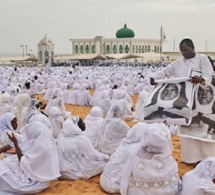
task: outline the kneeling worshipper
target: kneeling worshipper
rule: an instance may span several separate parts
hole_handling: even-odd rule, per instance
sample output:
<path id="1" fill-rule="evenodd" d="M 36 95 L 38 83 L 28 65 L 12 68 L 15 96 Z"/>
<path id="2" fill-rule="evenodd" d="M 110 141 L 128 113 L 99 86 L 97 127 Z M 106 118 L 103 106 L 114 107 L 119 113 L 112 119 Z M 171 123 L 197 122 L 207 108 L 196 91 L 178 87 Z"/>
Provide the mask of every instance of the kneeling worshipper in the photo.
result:
<path id="1" fill-rule="evenodd" d="M 50 181 L 60 177 L 57 150 L 55 141 L 51 134 L 46 126 L 39 122 L 34 122 L 24 126 L 22 129 L 22 133 L 26 140 L 25 142 L 20 144 L 16 137 L 13 133 L 8 135 L 11 140 L 14 144 L 16 151 L 17 155 L 9 156 L 0 161 L 0 194 L 5 195 L 11 195 L 32 194 L 40 192 L 45 189 L 49 186 Z"/>
<path id="2" fill-rule="evenodd" d="M 0 94 L 0 116 L 3 114 L 7 112 L 13 112 L 13 110 L 14 110 L 12 105 L 11 104 L 11 99 L 9 94 L 7 93 L 2 93 L 4 94 Z"/>
<path id="3" fill-rule="evenodd" d="M 214 195 L 215 193 L 215 186 L 214 182 L 215 178 L 215 159 L 214 157 L 210 157 L 206 159 L 205 159 L 197 165 L 195 169 L 188 172 L 182 177 L 183 181 L 183 184 L 182 191 L 181 195 Z"/>
<path id="4" fill-rule="evenodd" d="M 110 154 L 114 153 L 120 144 L 121 140 L 125 137 L 127 133 L 130 128 L 123 120 L 123 108 L 121 107 L 117 104 L 116 104 L 112 106 L 111 106 L 110 110 L 109 110 L 106 118 L 102 124 L 101 129 L 99 132 L 99 134 L 96 145 L 97 146 L 97 150 L 105 154 L 112 155 Z"/>
<path id="5" fill-rule="evenodd" d="M 85 135 L 87 136 L 94 147 L 95 149 L 96 147 L 96 142 L 98 138 L 99 132 L 101 128 L 102 123 L 104 119 L 102 118 L 103 114 L 102 109 L 100 107 L 96 106 L 92 108 L 90 112 L 86 117 L 84 121 L 85 123 L 86 128 L 84 132 Z"/>
<path id="6" fill-rule="evenodd" d="M 147 129 L 144 133 L 143 139 L 141 141 L 139 150 L 131 155 L 125 166 L 121 177 L 122 179 L 120 185 L 120 191 L 122 195 L 174 195 L 178 193 L 178 188 L 180 180 L 178 176 L 178 166 L 176 161 L 172 156 L 172 147 L 170 131 L 166 125 L 162 123 L 155 123 L 153 124 L 147 124 L 149 125 Z"/>
<path id="7" fill-rule="evenodd" d="M 103 154 L 96 151 L 86 135 L 83 134 L 80 128 L 69 119 L 67 119 L 63 125 L 63 129 L 57 139 L 57 142 L 59 158 L 60 172 L 62 176 L 61 179 L 69 179 L 73 180 L 78 179 L 88 179 L 102 172 L 105 165 L 108 160 L 108 156 Z"/>
<path id="8" fill-rule="evenodd" d="M 115 152 L 111 155 L 110 159 L 106 165 L 100 177 L 100 185 L 102 189 L 109 193 L 120 193 L 120 187 L 122 171 L 124 166 L 132 154 L 138 152 L 135 150 L 139 149 L 139 143 L 142 138 L 143 140 L 144 131 L 147 129 L 148 125 L 144 123 L 139 123 L 135 125 L 128 131 L 128 132 L 125 138 L 121 141 L 120 145 Z"/>

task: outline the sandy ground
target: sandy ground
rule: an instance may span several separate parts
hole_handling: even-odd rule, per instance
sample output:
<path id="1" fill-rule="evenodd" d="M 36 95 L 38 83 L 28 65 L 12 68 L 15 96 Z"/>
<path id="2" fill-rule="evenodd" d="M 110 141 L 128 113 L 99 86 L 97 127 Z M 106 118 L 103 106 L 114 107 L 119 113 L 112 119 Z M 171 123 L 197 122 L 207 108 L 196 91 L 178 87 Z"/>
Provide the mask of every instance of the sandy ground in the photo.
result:
<path id="1" fill-rule="evenodd" d="M 100 188 L 99 183 L 99 176 L 96 176 L 86 181 L 84 180 L 80 180 L 70 181 L 68 180 L 62 181 L 57 180 L 50 183 L 50 187 L 42 192 L 37 194 L 38 195 L 54 195 L 52 194 L 61 195 L 80 195 L 84 194 L 89 195 L 100 195 L 107 194 Z M 172 139 L 173 144 L 174 148 L 173 155 L 177 162 L 179 167 L 179 176 L 181 176 L 188 171 L 192 169 L 193 169 L 194 165 L 188 165 L 184 163 L 181 162 L 180 153 L 180 144 L 179 137 L 177 136 L 173 136 Z M 66 105 L 66 110 L 71 112 L 73 116 L 74 115 L 78 115 L 82 118 L 84 119 L 87 115 L 91 109 L 91 107 L 89 107 L 85 106 L 85 107 L 70 105 Z M 135 95 L 132 97 L 133 101 L 134 105 L 135 105 L 138 96 L 136 95 Z M 126 120 L 126 121 L 129 126 L 133 126 L 133 124 L 134 124 L 132 120 Z M 43 101 L 42 96 L 36 96 L 42 101 Z M 91 93 L 93 93 L 92 90 Z"/>

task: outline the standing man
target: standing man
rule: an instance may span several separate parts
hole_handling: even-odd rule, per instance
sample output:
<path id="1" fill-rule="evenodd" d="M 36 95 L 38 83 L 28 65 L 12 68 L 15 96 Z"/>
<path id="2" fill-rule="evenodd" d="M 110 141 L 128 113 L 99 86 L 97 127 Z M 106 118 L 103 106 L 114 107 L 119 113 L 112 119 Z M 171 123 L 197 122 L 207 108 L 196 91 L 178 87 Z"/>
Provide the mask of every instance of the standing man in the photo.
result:
<path id="1" fill-rule="evenodd" d="M 193 83 L 199 83 L 203 85 L 211 84 L 213 70 L 212 66 L 207 56 L 195 52 L 194 45 L 191 39 L 183 39 L 180 44 L 180 50 L 183 56 L 164 69 L 160 71 L 156 72 L 150 80 L 151 84 L 155 84 L 154 78 L 159 79 L 169 78 L 174 77 L 174 78 L 185 77 L 190 77 L 189 81 Z M 200 161 L 210 156 L 215 156 L 215 143 L 208 142 L 184 137 L 180 137 L 181 147 L 181 158 L 183 162 L 188 163 L 195 163 Z M 188 128 L 183 126 L 182 128 Z"/>

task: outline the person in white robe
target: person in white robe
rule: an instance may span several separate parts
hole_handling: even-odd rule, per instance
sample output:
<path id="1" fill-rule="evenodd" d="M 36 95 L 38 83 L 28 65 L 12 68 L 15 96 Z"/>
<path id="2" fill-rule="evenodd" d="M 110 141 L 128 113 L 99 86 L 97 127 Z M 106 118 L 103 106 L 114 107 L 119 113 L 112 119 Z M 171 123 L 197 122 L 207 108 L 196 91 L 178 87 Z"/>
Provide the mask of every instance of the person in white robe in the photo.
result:
<path id="1" fill-rule="evenodd" d="M 28 107 L 25 107 L 22 112 L 21 117 L 22 121 L 21 126 L 23 126 L 29 123 L 30 122 L 28 122 L 31 117 L 36 114 L 40 114 L 40 112 L 37 108 L 38 103 L 39 105 L 39 100 L 36 98 L 32 98 L 30 99 L 28 105 L 29 103 Z"/>
<path id="2" fill-rule="evenodd" d="M 26 137 L 26 141 L 20 145 L 13 133 L 9 135 L 15 146 L 17 155 L 10 156 L 0 161 L 0 194 L 8 195 L 27 194 L 32 194 L 40 192 L 45 189 L 49 186 L 50 181 L 60 177 L 57 151 L 56 144 L 52 136 L 46 126 L 38 122 L 34 122 L 25 126 L 24 126 L 22 131 L 24 136 Z"/>
<path id="3" fill-rule="evenodd" d="M 48 103 L 45 109 L 45 114 L 49 115 L 48 116 L 52 113 L 50 113 L 50 108 L 54 106 L 60 107 L 59 108 L 61 111 L 62 115 L 64 118 L 68 118 L 71 114 L 70 113 L 66 111 L 65 106 L 63 100 L 62 94 L 60 90 L 61 89 L 55 89 L 52 94 L 51 98 L 50 98 Z"/>
<path id="4" fill-rule="evenodd" d="M 95 149 L 96 147 L 96 142 L 98 138 L 99 132 L 104 119 L 103 118 L 103 112 L 101 108 L 97 106 L 96 106 L 92 108 L 90 112 L 86 117 L 85 120 L 84 119 L 86 130 L 85 128 L 84 134 L 87 136 L 94 147 Z"/>
<path id="5" fill-rule="evenodd" d="M 214 182 L 215 178 L 215 159 L 214 157 L 210 157 L 205 159 L 196 166 L 195 169 L 191 170 L 183 175 L 182 180 L 183 178 L 183 184 L 182 191 L 181 195 L 214 195 L 215 193 L 215 186 Z"/>
<path id="6" fill-rule="evenodd" d="M 72 89 L 69 93 L 67 100 L 66 104 L 67 103 L 70 104 L 77 105 L 78 101 L 78 95 L 80 87 L 81 87 L 79 83 L 74 83 L 72 87 Z"/>
<path id="7" fill-rule="evenodd" d="M 11 99 L 9 94 L 7 93 L 2 93 L 4 94 L 0 94 L 0 116 L 5 113 L 8 112 L 13 112 L 14 110 L 13 106 L 11 104 Z"/>
<path id="8" fill-rule="evenodd" d="M 123 168 L 130 156 L 131 155 L 136 152 L 136 151 L 139 147 L 139 143 L 142 138 L 143 140 L 144 132 L 148 126 L 144 123 L 139 123 L 135 125 L 134 125 L 127 133 L 126 137 L 121 141 L 120 145 L 115 152 L 111 155 L 110 159 L 106 165 L 100 177 L 100 185 L 104 191 L 105 190 L 108 193 L 120 193 L 120 185 L 121 179 L 124 180 L 121 177 Z"/>
<path id="9" fill-rule="evenodd" d="M 193 41 L 189 39 L 183 39 L 180 44 L 180 49 L 183 56 L 164 69 L 153 74 L 151 79 L 151 83 L 154 84 L 154 79 L 161 79 L 174 77 L 175 78 L 185 77 L 190 78 L 189 81 L 193 83 L 199 83 L 205 85 L 207 85 L 211 83 L 212 76 L 213 70 L 212 66 L 207 56 L 203 55 L 204 54 L 195 53 Z M 211 142 L 204 141 L 191 138 L 180 137 L 181 149 L 181 157 L 183 162 L 188 163 L 195 163 L 209 157 L 215 156 L 215 144 Z M 191 75 L 194 71 L 201 75 L 200 76 L 195 74 Z M 186 128 L 188 127 L 182 126 L 178 128 Z"/>
<path id="10" fill-rule="evenodd" d="M 171 136 L 168 128 L 165 124 L 161 123 L 156 123 L 152 124 L 148 124 L 147 130 L 144 133 L 142 141 L 141 139 L 139 150 L 138 150 L 129 156 L 129 160 L 124 167 L 124 169 L 121 177 L 120 190 L 121 195 L 155 195 L 168 194 L 175 195 L 178 193 L 180 180 L 178 174 L 178 166 L 175 160 L 172 156 L 172 151 L 173 149 L 171 141 Z"/>
<path id="11" fill-rule="evenodd" d="M 87 90 L 85 85 L 83 84 L 82 84 L 79 90 L 77 98 L 77 105 L 83 106 L 87 106 L 91 105 L 91 96 L 88 90 Z"/>
<path id="12" fill-rule="evenodd" d="M 101 93 L 100 99 L 98 99 L 98 106 L 102 108 L 103 112 L 103 115 L 106 116 L 111 106 L 110 91 L 106 90 L 103 90 Z"/>
<path id="13" fill-rule="evenodd" d="M 143 91 L 141 92 L 140 93 L 138 97 L 137 104 L 136 102 L 135 109 L 134 118 L 138 120 L 143 120 L 144 112 L 144 104 L 146 97 L 147 99 L 148 93 L 149 92 Z"/>
<path id="14" fill-rule="evenodd" d="M 106 118 L 102 124 L 101 129 L 99 132 L 99 135 L 97 141 L 97 150 L 105 154 L 112 155 L 110 154 L 114 153 L 120 144 L 121 140 L 125 137 L 130 128 L 123 120 L 123 114 L 124 116 L 123 109 L 123 108 L 116 104 L 112 106 L 111 106 L 110 110 L 109 110 L 107 115 Z"/>
<path id="15" fill-rule="evenodd" d="M 62 130 L 64 121 L 64 119 L 59 108 L 55 106 L 54 106 L 50 108 L 50 113 L 49 118 L 53 131 L 53 137 L 56 138 L 57 138 Z"/>
<path id="16" fill-rule="evenodd" d="M 69 179 L 73 180 L 78 179 L 88 179 L 102 172 L 105 165 L 108 159 L 108 156 L 103 154 L 96 151 L 86 135 L 83 134 L 80 128 L 69 119 L 67 119 L 63 125 L 63 129 L 57 139 L 58 152 L 59 156 L 59 161 L 61 177 L 63 179 Z"/>
<path id="17" fill-rule="evenodd" d="M 14 101 L 15 107 L 16 105 L 15 111 L 15 115 L 17 119 L 18 125 L 18 126 L 17 130 L 19 131 L 21 129 L 22 125 L 22 112 L 24 108 L 28 106 L 30 98 L 31 97 L 27 94 L 21 94 L 17 95 Z"/>

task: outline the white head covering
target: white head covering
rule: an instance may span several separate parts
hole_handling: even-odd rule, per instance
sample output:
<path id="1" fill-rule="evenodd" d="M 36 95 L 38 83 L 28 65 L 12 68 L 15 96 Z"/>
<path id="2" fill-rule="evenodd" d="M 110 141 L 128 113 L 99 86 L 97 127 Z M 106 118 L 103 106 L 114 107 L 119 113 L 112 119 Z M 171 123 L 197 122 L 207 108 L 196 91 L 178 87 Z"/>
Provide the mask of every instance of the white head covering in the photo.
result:
<path id="1" fill-rule="evenodd" d="M 15 117 L 15 115 L 11 113 L 7 112 L 9 113 L 6 113 L 1 116 L 0 117 L 0 131 L 1 131 L 12 130 L 10 131 L 14 130 L 11 124 L 11 122 Z"/>
<path id="2" fill-rule="evenodd" d="M 62 126 L 64 121 L 64 117 L 63 119 L 62 114 L 59 108 L 55 106 L 54 106 L 50 108 L 50 112 L 49 119 L 53 129 L 53 135 L 56 139 L 57 138 L 59 134 L 62 130 Z"/>
<path id="3" fill-rule="evenodd" d="M 59 171 L 58 157 L 56 145 L 55 141 L 47 127 L 43 124 L 39 122 L 33 122 L 23 127 L 22 132 L 23 136 L 24 134 L 27 139 L 26 142 L 22 145 L 22 149 L 23 155 L 20 161 L 20 166 L 23 171 L 27 177 L 33 180 L 40 181 L 49 181 L 57 178 L 60 176 Z"/>
<path id="4" fill-rule="evenodd" d="M 103 115 L 102 109 L 100 107 L 96 106 L 95 106 L 91 109 L 90 114 L 91 116 L 98 117 L 102 117 Z"/>
<path id="5" fill-rule="evenodd" d="M 207 195 L 205 194 L 211 195 L 215 194 L 215 186 L 213 182 L 213 179 L 215 179 L 215 158 L 213 157 L 209 157 L 198 164 L 195 169 L 188 172 L 183 176 L 183 186 L 181 195 L 195 194 L 196 195 Z"/>

